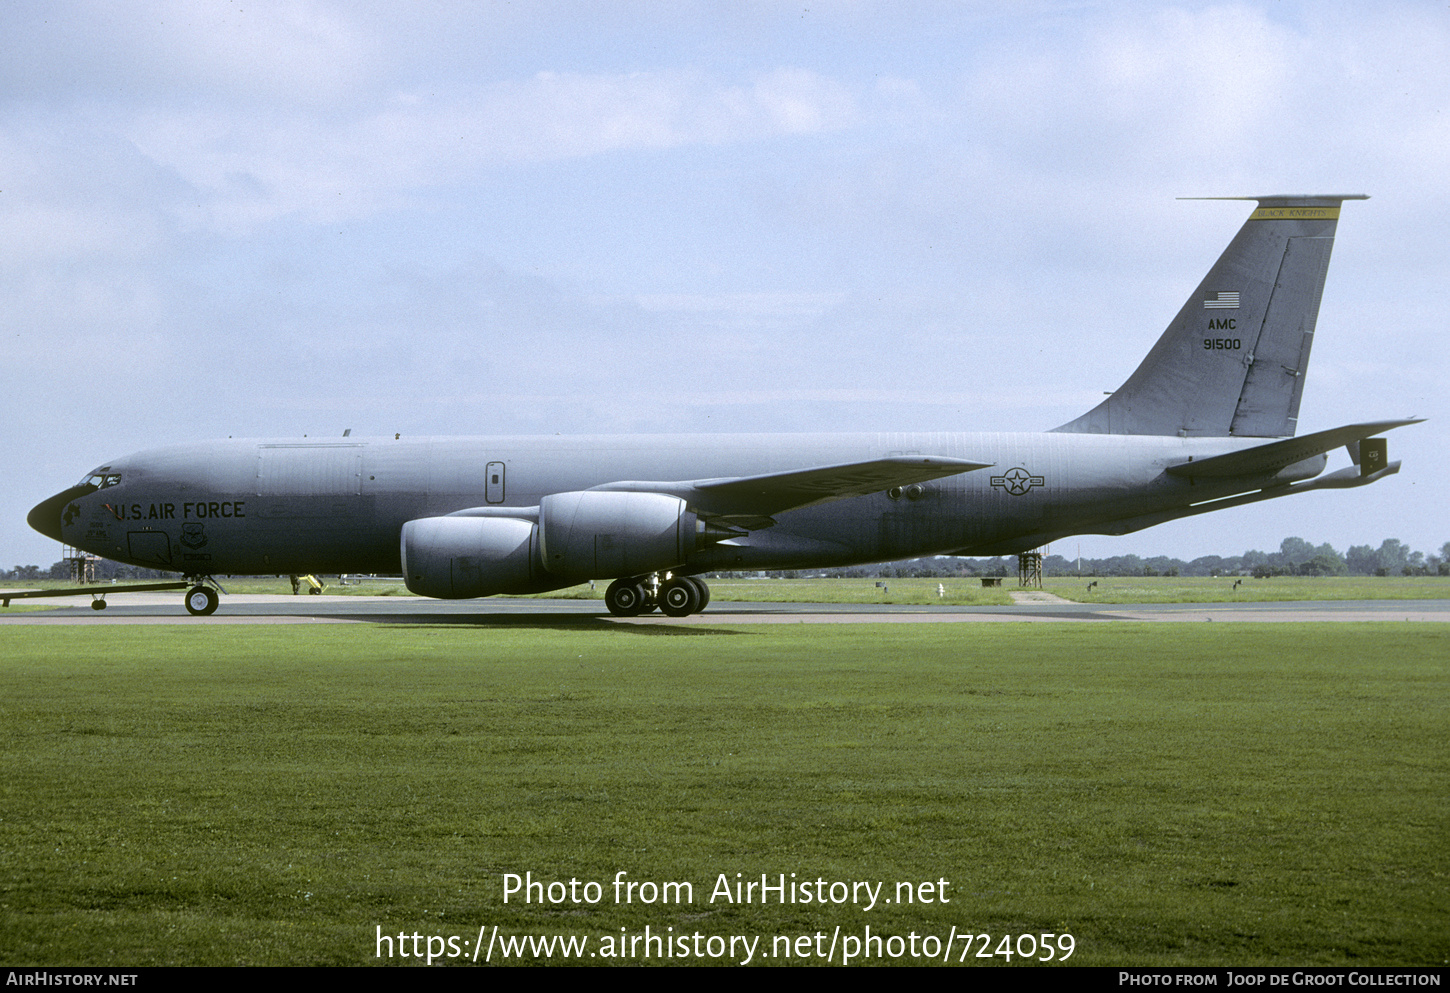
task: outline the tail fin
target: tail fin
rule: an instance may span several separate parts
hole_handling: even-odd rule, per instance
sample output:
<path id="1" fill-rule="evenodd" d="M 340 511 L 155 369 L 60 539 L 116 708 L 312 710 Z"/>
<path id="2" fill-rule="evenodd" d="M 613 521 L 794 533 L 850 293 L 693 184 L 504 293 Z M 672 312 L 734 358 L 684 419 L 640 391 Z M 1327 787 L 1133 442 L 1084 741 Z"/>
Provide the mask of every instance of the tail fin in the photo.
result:
<path id="1" fill-rule="evenodd" d="M 1285 437 L 1293 436 L 1325 277 L 1341 203 L 1349 199 L 1368 199 L 1362 195 L 1227 197 L 1257 201 L 1259 205 L 1141 364 L 1121 388 L 1086 414 L 1055 429 L 1059 432 L 1149 435 Z"/>

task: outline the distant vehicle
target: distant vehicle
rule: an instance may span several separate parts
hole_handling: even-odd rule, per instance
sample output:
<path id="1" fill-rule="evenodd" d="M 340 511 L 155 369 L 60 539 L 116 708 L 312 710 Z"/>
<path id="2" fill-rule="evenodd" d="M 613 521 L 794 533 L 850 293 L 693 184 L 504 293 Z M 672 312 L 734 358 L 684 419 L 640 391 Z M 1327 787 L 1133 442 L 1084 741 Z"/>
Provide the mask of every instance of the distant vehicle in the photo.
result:
<path id="1" fill-rule="evenodd" d="M 1323 284 L 1342 202 L 1363 196 L 1256 196 L 1257 208 L 1127 382 L 1086 414 L 1046 433 L 901 433 L 226 440 L 155 449 L 112 461 L 34 508 L 27 519 L 35 530 L 80 549 L 133 565 L 183 572 L 187 579 L 186 609 L 203 616 L 217 609 L 216 574 L 402 573 L 411 592 L 442 599 L 545 592 L 592 580 L 611 580 L 605 603 L 616 616 L 657 608 L 679 617 L 703 609 L 710 590 L 695 574 L 716 571 L 825 568 L 938 554 L 993 555 L 1020 553 L 1077 533 L 1122 535 L 1173 519 L 1316 489 L 1362 486 L 1399 471 L 1376 435 L 1414 420 L 1353 424 L 1294 438 Z M 1345 445 L 1355 465 L 1323 476 L 1329 450 Z"/>

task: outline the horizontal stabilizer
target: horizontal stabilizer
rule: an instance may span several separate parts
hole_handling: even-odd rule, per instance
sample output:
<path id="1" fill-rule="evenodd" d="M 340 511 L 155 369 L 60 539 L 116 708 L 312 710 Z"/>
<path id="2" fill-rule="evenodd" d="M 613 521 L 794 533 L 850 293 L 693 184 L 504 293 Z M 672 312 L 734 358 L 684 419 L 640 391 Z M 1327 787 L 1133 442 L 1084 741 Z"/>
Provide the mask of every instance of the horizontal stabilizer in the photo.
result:
<path id="1" fill-rule="evenodd" d="M 1391 429 L 1420 422 L 1417 418 L 1350 425 L 1260 445 L 1247 449 L 1170 466 L 1165 471 L 1171 475 L 1192 478 L 1251 476 L 1270 475 L 1286 467 L 1343 446 L 1353 444 Z"/>
<path id="2" fill-rule="evenodd" d="M 1398 473 L 1402 463 L 1397 460 L 1372 473 L 1366 474 L 1354 467 L 1348 467 L 1318 478 L 1308 483 L 1299 484 L 1295 489 L 1300 490 L 1307 488 L 1320 489 L 1341 489 L 1359 487 Z"/>
<path id="3" fill-rule="evenodd" d="M 1219 510 L 1316 490 L 1355 488 L 1371 484 L 1399 472 L 1401 467 L 1401 461 L 1389 462 L 1384 468 L 1365 475 L 1352 466 L 1312 480 L 1293 484 L 1276 486 L 1193 505 L 1185 509 L 1179 508 L 1155 514 L 1118 520 L 1094 528 L 1093 533 L 1120 535 L 1134 532 L 1169 521 Z"/>
<path id="4" fill-rule="evenodd" d="M 593 487 L 598 490 L 666 493 L 684 498 L 703 517 L 730 517 L 732 523 L 749 528 L 752 519 L 758 528 L 770 525 L 770 515 L 845 498 L 860 496 L 989 467 L 984 463 L 944 457 L 899 456 L 854 463 L 817 467 L 762 475 L 673 482 L 623 481 Z"/>

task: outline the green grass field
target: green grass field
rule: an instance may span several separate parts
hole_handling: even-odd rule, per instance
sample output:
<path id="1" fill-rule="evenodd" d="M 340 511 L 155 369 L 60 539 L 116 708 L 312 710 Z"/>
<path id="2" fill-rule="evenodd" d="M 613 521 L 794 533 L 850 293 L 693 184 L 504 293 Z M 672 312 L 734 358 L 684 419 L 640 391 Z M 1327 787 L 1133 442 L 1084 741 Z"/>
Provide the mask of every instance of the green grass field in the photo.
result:
<path id="1" fill-rule="evenodd" d="M 1238 578 L 1162 577 L 1085 577 L 1077 578 L 1049 578 L 1044 581 L 1044 590 L 1071 600 L 1088 603 L 1266 602 L 1277 601 L 1414 599 L 1450 599 L 1450 577 L 1276 577 L 1261 579 L 1243 578 L 1237 587 Z M 1096 586 L 1089 590 L 1088 585 L 1095 582 Z"/>
<path id="2" fill-rule="evenodd" d="M 1072 933 L 1075 964 L 1445 964 L 1450 957 L 1450 708 L 1450 632 L 1444 625 L 616 626 L 591 618 L 526 618 L 486 627 L 9 627 L 0 635 L 0 960 L 10 965 L 375 963 L 377 931 L 477 939 L 478 929 L 616 939 L 623 932 L 762 936 L 767 955 L 774 935 L 907 935 Z M 733 905 L 708 899 L 719 874 L 886 883 L 949 880 L 950 903 L 875 906 Z M 503 904 L 503 874 L 528 872 L 536 879 L 606 883 L 599 904 Z M 634 881 L 693 883 L 692 903 L 616 905 L 607 884 L 622 870 Z"/>
<path id="3" fill-rule="evenodd" d="M 1262 580 L 1246 578 L 1235 588 L 1235 578 L 1119 577 L 1053 578 L 1045 579 L 1043 590 L 1073 601 L 1095 603 L 1248 602 L 1306 600 L 1450 599 L 1450 577 L 1276 577 Z M 714 601 L 1002 605 L 1011 603 L 1010 592 L 1020 589 L 1015 576 L 1004 578 L 1002 587 L 984 588 L 976 578 L 893 579 L 763 579 L 728 577 L 708 580 Z M 364 580 L 356 586 L 329 585 L 327 594 L 410 595 L 399 582 Z M 289 593 L 290 585 L 284 580 L 235 580 L 238 591 Z M 592 591 L 587 585 L 542 596 L 602 600 L 606 584 L 600 581 Z"/>
<path id="4" fill-rule="evenodd" d="M 1053 578 L 1044 579 L 1043 591 L 1074 601 L 1089 603 L 1251 602 L 1309 600 L 1435 599 L 1450 598 L 1450 577 L 1341 577 L 1319 578 L 1281 577 L 1259 580 L 1247 578 L 1235 589 L 1235 578 L 1117 577 Z M 732 601 L 993 605 L 1012 603 L 1009 593 L 1022 589 L 1013 575 L 997 588 L 983 588 L 978 579 L 841 579 L 791 580 L 726 578 L 709 581 L 713 600 Z M 602 584 L 594 593 L 602 599 Z"/>
<path id="5" fill-rule="evenodd" d="M 1246 578 L 1235 588 L 1235 578 L 1117 577 L 1052 578 L 1044 580 L 1044 590 L 1070 600 L 1089 603 L 1251 602 L 1311 600 L 1450 599 L 1450 577 L 1278 577 L 1261 580 Z M 1005 578 L 1000 588 L 983 588 L 979 579 L 765 579 L 730 577 L 709 580 L 713 600 L 732 602 L 783 602 L 933 604 L 993 606 L 1011 604 L 1010 592 L 1020 589 L 1014 576 Z M 344 586 L 334 577 L 323 577 L 328 584 L 325 595 L 412 596 L 398 579 L 361 579 Z M 290 582 L 284 577 L 222 577 L 222 584 L 229 593 L 291 594 Z M 602 601 L 606 582 L 542 594 L 544 598 L 593 599 Z M 47 608 L 85 602 L 78 600 L 14 600 L 9 610 Z M 4 582 L 0 587 L 25 588 L 54 588 L 70 585 L 46 580 L 32 583 Z"/>

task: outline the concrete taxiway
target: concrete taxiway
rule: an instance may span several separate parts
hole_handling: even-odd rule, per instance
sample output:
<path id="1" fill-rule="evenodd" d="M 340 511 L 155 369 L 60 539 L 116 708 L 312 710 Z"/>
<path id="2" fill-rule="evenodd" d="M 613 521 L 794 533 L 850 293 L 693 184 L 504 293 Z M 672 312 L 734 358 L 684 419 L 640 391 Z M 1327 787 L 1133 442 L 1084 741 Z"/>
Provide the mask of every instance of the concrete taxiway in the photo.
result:
<path id="1" fill-rule="evenodd" d="M 359 596 L 303 596 L 240 594 L 224 596 L 216 614 L 205 618 L 186 614 L 179 594 L 110 594 L 106 610 L 93 610 L 83 598 L 67 606 L 28 611 L 0 610 L 0 624 L 57 625 L 152 624 L 196 625 L 369 623 L 474 625 L 563 622 L 574 623 L 696 625 L 779 623 L 849 624 L 853 623 L 1150 622 L 1358 622 L 1377 621 L 1450 623 L 1450 600 L 1401 600 L 1143 604 L 1085 604 L 1066 601 L 1025 601 L 1003 606 L 712 602 L 704 613 L 674 619 L 655 612 L 634 618 L 612 618 L 599 600 L 493 598 L 468 601 L 441 601 L 410 597 Z"/>

